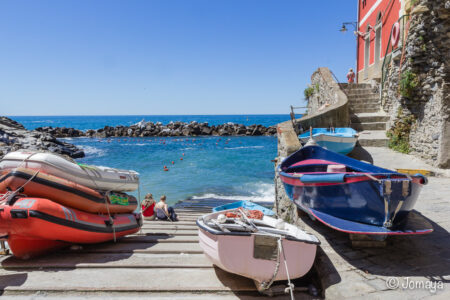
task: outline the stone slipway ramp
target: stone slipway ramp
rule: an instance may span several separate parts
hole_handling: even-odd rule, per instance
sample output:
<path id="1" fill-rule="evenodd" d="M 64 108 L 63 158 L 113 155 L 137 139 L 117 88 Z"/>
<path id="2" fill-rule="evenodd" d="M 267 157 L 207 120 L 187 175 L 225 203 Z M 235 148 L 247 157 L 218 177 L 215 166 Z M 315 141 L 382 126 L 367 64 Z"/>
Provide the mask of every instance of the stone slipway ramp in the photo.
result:
<path id="1" fill-rule="evenodd" d="M 160 221 L 145 221 L 141 232 L 121 239 L 116 243 L 111 242 L 63 250 L 49 255 L 25 261 L 19 260 L 9 256 L 0 257 L 0 295 L 4 298 L 23 299 L 58 298 L 119 298 L 129 299 L 145 297 L 195 299 L 202 298 L 239 299 L 266 298 L 257 293 L 253 282 L 246 278 L 228 273 L 213 266 L 203 253 L 198 243 L 197 229 L 195 221 L 199 216 L 209 211 L 209 208 L 193 208 L 177 209 L 181 221 L 175 223 Z"/>

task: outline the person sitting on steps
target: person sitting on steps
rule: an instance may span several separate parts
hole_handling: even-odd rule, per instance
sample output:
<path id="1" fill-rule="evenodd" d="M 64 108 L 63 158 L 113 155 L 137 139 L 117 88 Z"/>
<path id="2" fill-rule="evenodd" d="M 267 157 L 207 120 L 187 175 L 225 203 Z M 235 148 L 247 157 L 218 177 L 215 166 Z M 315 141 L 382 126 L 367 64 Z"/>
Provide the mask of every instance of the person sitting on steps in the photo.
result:
<path id="1" fill-rule="evenodd" d="M 148 193 L 145 197 L 144 201 L 142 203 L 142 213 L 144 220 L 154 220 L 156 217 L 155 212 L 154 214 L 155 200 L 153 199 L 153 195 L 150 193 Z"/>
<path id="2" fill-rule="evenodd" d="M 155 205 L 155 209 L 157 218 L 160 220 L 165 220 L 178 221 L 177 216 L 173 208 L 168 206 L 165 201 L 166 201 L 166 196 L 162 195 L 159 202 Z"/>

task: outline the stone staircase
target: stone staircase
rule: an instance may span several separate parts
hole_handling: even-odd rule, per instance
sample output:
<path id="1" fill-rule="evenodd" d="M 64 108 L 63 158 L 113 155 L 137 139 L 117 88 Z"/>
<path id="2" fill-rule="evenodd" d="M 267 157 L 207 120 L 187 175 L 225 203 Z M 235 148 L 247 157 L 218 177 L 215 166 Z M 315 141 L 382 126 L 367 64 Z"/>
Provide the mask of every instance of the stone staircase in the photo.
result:
<path id="1" fill-rule="evenodd" d="M 381 106 L 379 94 L 373 91 L 373 89 L 370 84 L 356 84 L 346 85 L 341 85 L 344 89 L 348 97 L 350 111 L 351 127 L 359 132 L 359 144 L 363 146 L 387 147 L 388 139 L 386 136 L 386 123 L 390 118 L 381 110 Z"/>

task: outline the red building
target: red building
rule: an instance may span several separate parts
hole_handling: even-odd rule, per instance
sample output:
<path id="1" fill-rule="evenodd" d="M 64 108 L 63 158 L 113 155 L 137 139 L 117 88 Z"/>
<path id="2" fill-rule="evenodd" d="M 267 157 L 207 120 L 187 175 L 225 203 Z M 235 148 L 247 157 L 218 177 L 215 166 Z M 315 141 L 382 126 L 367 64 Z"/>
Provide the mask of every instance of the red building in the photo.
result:
<path id="1" fill-rule="evenodd" d="M 399 19 L 404 14 L 405 8 L 410 6 L 410 0 L 358 0 L 358 22 L 357 26 L 358 30 L 357 53 L 357 80 L 361 83 L 370 81 L 374 79 L 378 81 L 381 77 L 381 69 L 385 55 L 391 53 L 391 46 L 386 53 L 388 43 L 390 42 L 391 30 L 393 26 Z"/>

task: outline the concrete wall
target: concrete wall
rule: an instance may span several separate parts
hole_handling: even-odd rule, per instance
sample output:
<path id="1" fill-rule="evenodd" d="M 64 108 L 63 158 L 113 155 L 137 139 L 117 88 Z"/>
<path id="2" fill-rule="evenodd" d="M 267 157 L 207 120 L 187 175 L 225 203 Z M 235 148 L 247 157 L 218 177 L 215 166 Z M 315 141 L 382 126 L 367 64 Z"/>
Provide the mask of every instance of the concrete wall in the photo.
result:
<path id="1" fill-rule="evenodd" d="M 382 99 L 383 108 L 390 116 L 388 128 L 393 127 L 396 121 L 412 115 L 415 119 L 409 135 L 409 146 L 413 154 L 418 156 L 435 166 L 446 168 L 450 168 L 450 76 L 448 63 L 450 59 L 450 1 L 441 1 L 419 0 L 410 12 L 411 20 L 410 28 L 405 45 L 403 54 L 399 52 L 387 69 L 387 79 L 383 84 Z M 402 96 L 399 92 L 400 73 L 404 74 L 406 72 L 411 72 L 416 75 L 418 84 L 411 96 L 407 97 Z M 401 58 L 402 54 L 404 57 L 402 62 Z"/>
<path id="2" fill-rule="evenodd" d="M 348 100 L 346 95 L 334 79 L 329 69 L 325 67 L 321 67 L 312 74 L 311 79 L 311 86 L 316 90 L 310 98 L 308 102 L 308 114 L 297 121 L 298 126 L 302 126 L 304 130 L 308 130 L 310 126 L 315 127 L 328 127 L 332 126 L 337 127 L 345 127 L 349 125 L 350 121 L 348 105 Z"/>

